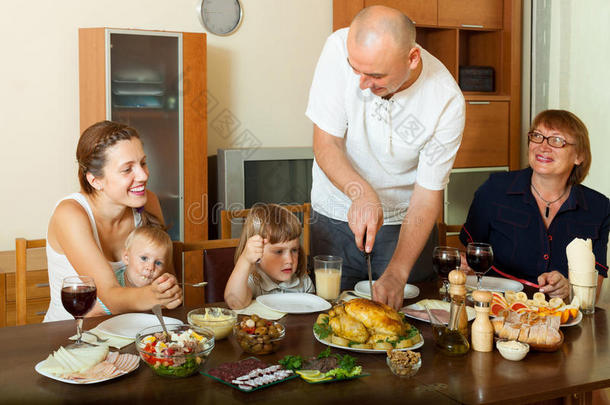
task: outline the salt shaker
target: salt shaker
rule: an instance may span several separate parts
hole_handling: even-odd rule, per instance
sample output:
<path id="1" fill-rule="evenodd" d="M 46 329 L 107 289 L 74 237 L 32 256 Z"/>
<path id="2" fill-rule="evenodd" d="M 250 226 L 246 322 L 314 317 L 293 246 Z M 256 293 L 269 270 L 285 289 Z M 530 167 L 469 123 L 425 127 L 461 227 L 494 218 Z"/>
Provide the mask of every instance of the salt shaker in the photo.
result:
<path id="1" fill-rule="evenodd" d="M 471 335 L 472 348 L 476 351 L 483 352 L 491 352 L 493 349 L 493 337 L 494 331 L 493 326 L 489 318 L 490 308 L 490 303 L 492 299 L 492 295 L 490 291 L 477 290 L 473 292 L 472 296 L 475 303 L 476 318 L 472 324 Z"/>

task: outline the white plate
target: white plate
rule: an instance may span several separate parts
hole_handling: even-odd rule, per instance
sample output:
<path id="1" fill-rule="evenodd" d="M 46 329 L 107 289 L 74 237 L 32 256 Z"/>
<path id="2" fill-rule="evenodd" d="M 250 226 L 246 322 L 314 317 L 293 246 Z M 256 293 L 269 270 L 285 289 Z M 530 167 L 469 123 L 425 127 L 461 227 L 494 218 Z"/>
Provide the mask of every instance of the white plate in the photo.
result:
<path id="1" fill-rule="evenodd" d="M 519 282 L 512 280 L 498 277 L 482 276 L 482 289 L 485 290 L 498 292 L 513 291 L 518 292 L 523 290 L 523 285 Z M 477 289 L 477 280 L 476 276 L 472 275 L 467 276 L 466 287 L 472 289 Z"/>
<path id="2" fill-rule="evenodd" d="M 46 372 L 40 369 L 41 365 L 45 360 L 37 363 L 35 367 L 35 371 L 44 376 L 51 379 L 62 382 L 70 384 L 82 385 L 99 383 L 121 377 L 130 373 L 137 369 L 139 367 L 140 361 L 137 362 L 135 367 L 131 370 L 127 371 L 127 373 L 115 376 L 104 378 L 98 380 L 86 381 L 85 382 L 81 381 L 66 379 L 60 377 Z M 130 354 L 133 356 L 137 356 L 138 355 Z"/>
<path id="3" fill-rule="evenodd" d="M 313 294 L 305 293 L 281 293 L 277 294 L 269 294 L 256 297 L 257 302 L 270 309 L 281 312 L 295 314 L 310 313 L 324 311 L 331 308 L 331 304 L 327 301 Z"/>
<path id="4" fill-rule="evenodd" d="M 127 313 L 125 314 L 118 315 L 104 321 L 97 325 L 97 329 L 104 333 L 112 335 L 131 339 L 135 339 L 137 333 L 145 328 L 159 325 L 159 321 L 155 315 L 143 313 Z M 166 325 L 173 324 L 183 324 L 183 322 L 178 319 L 167 317 L 163 317 Z"/>
<path id="5" fill-rule="evenodd" d="M 319 338 L 315 332 L 313 332 L 315 339 L 319 342 L 325 345 L 340 349 L 362 353 L 387 353 L 387 350 L 371 349 L 360 349 L 337 345 L 323 340 Z M 419 348 L 424 345 L 424 339 L 420 331 L 421 340 L 416 344 L 410 347 L 399 349 L 394 349 L 398 351 L 414 350 Z"/>
<path id="6" fill-rule="evenodd" d="M 565 324 L 561 324 L 560 327 L 568 327 L 573 326 L 579 324 L 582 320 L 583 319 L 583 315 L 581 311 L 579 310 L 577 317 L 572 321 Z"/>
<path id="7" fill-rule="evenodd" d="M 476 312 L 473 307 L 466 306 L 468 321 L 472 321 L 476 316 Z M 438 302 L 438 306 L 446 306 L 446 308 L 440 308 L 436 307 L 433 309 L 446 309 L 449 314 L 450 308 L 450 303 L 438 300 L 434 300 Z M 425 310 L 425 307 L 418 303 L 414 303 L 405 307 L 410 309 L 417 310 Z M 405 314 L 407 317 L 419 320 L 425 322 L 430 323 L 430 320 L 406 313 L 401 311 L 401 313 Z"/>
<path id="8" fill-rule="evenodd" d="M 368 280 L 364 280 L 357 283 L 354 288 L 354 292 L 361 297 L 370 299 L 371 297 L 370 289 Z M 406 284 L 404 288 L 404 299 L 411 299 L 417 297 L 419 294 L 419 288 L 413 285 Z M 376 282 L 373 280 L 373 284 Z"/>

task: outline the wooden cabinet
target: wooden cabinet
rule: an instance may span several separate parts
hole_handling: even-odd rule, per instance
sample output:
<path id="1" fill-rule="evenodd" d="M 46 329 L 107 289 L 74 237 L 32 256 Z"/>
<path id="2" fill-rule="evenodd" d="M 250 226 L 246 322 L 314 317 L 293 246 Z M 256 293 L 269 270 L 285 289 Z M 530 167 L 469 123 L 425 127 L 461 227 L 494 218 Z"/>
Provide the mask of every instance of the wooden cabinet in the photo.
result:
<path id="1" fill-rule="evenodd" d="M 207 240 L 207 103 L 206 80 L 206 34 L 195 33 L 98 28 L 81 28 L 79 35 L 80 127 L 82 131 L 95 122 L 107 119 L 121 122 L 134 127 L 142 137 L 150 174 L 147 187 L 158 195 L 170 235 L 175 240 Z M 178 278 L 187 282 L 201 279 L 202 259 L 197 253 L 187 253 L 185 259 L 185 274 L 178 270 Z M 184 299 L 186 305 L 204 305 L 203 289 L 192 289 Z"/>
<path id="2" fill-rule="evenodd" d="M 503 0 L 438 0 L 438 26 L 450 26 L 465 27 L 487 29 L 501 29 L 503 24 Z"/>
<path id="3" fill-rule="evenodd" d="M 47 270 L 28 270 L 26 287 L 27 289 L 27 323 L 37 323 L 42 322 L 50 301 L 50 294 Z M 0 276 L 0 327 L 7 326 L 14 326 L 16 323 L 16 314 L 15 273 L 2 273 Z"/>
<path id="4" fill-rule="evenodd" d="M 466 101 L 466 123 L 462 142 L 454 164 L 455 168 L 478 167 L 508 166 L 509 155 L 508 151 L 509 113 L 509 103 L 505 101 Z"/>
<path id="5" fill-rule="evenodd" d="M 364 0 L 364 7 L 375 5 L 383 5 L 400 10 L 408 16 L 418 26 L 437 26 L 437 2 L 428 0 Z"/>

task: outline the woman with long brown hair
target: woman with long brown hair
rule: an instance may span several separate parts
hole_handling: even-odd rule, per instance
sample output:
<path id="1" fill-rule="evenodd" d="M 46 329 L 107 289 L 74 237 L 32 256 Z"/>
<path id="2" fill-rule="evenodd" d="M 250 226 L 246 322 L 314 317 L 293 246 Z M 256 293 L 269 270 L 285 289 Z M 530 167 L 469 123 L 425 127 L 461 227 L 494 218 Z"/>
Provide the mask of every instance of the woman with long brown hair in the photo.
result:
<path id="1" fill-rule="evenodd" d="M 141 140 L 134 128 L 114 122 L 104 121 L 95 124 L 85 130 L 79 140 L 76 155 L 79 167 L 78 175 L 81 188 L 80 193 L 74 193 L 59 201 L 50 219 L 47 236 L 47 253 L 51 301 L 44 322 L 73 318 L 63 307 L 60 294 L 62 278 L 69 276 L 82 275 L 94 277 L 97 288 L 98 302 L 88 316 L 150 310 L 156 303 L 172 309 L 182 303 L 182 292 L 174 275 L 164 273 L 147 286 L 138 288 L 124 288 L 120 286 L 113 271 L 122 265 L 121 258 L 127 236 L 147 218 L 154 218 L 163 225 L 163 218 L 159 202 L 155 194 L 146 189 L 148 170 Z"/>

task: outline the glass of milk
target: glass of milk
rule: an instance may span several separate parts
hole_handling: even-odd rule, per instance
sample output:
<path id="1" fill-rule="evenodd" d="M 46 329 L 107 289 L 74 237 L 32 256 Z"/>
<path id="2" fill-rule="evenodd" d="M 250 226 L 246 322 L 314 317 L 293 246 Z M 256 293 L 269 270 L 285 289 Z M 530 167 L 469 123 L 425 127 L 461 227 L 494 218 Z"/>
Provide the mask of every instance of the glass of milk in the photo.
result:
<path id="1" fill-rule="evenodd" d="M 319 255 L 314 257 L 314 269 L 316 285 L 316 294 L 322 298 L 330 301 L 338 299 L 340 292 L 342 265 L 342 258 L 337 256 L 325 255 Z"/>

